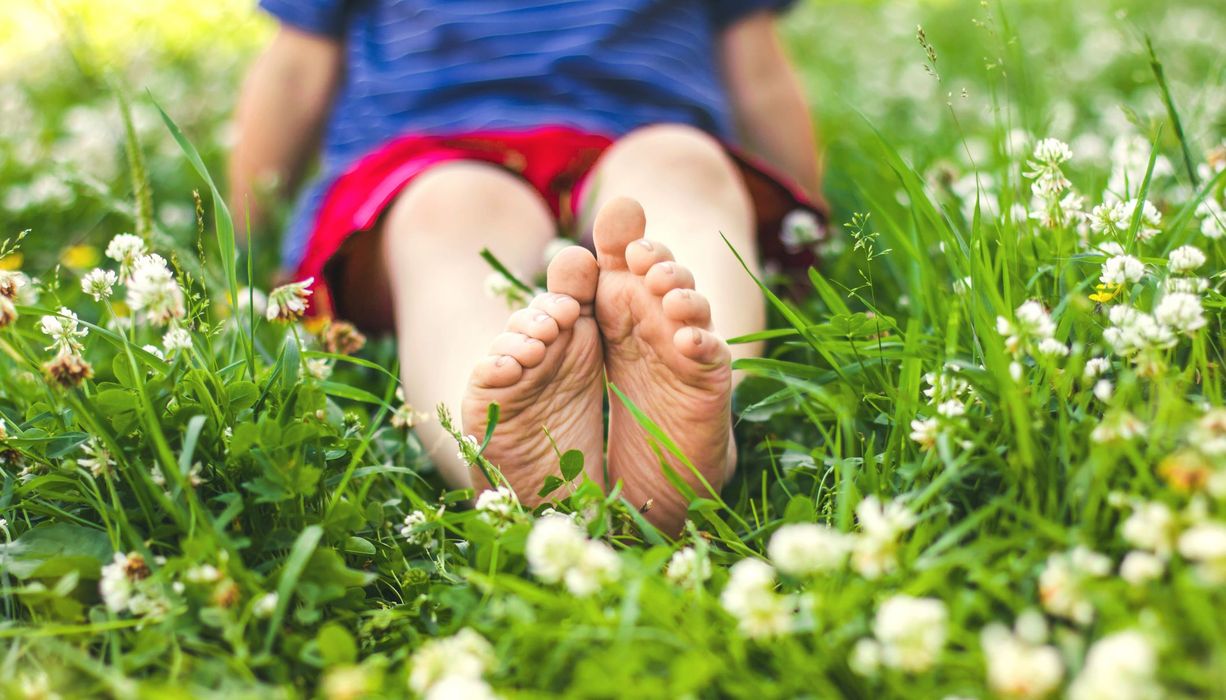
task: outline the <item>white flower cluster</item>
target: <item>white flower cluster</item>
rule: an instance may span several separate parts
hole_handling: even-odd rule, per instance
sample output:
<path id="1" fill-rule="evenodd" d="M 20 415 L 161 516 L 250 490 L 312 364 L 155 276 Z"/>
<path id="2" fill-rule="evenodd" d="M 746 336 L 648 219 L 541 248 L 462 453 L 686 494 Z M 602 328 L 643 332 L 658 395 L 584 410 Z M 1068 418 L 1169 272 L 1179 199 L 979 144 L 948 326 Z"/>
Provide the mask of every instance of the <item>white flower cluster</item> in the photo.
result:
<path id="1" fill-rule="evenodd" d="M 912 674 L 926 671 L 934 665 L 946 642 L 948 621 L 948 612 L 943 602 L 932 598 L 919 598 L 900 593 L 884 601 L 878 609 L 873 623 L 873 637 L 859 640 L 853 650 L 851 664 L 854 671 L 863 675 L 873 675 L 882 666 Z"/>
<path id="2" fill-rule="evenodd" d="M 769 542 L 767 550 L 770 560 L 778 570 L 789 576 L 804 578 L 820 573 L 835 571 L 843 567 L 853 546 L 854 538 L 826 525 L 807 523 L 784 525 L 774 532 Z"/>
<path id="3" fill-rule="evenodd" d="M 1064 665 L 1056 648 L 1046 644 L 1047 626 L 1042 614 L 1032 610 L 1023 613 L 1016 621 L 1013 630 L 999 623 L 990 624 L 981 632 L 981 643 L 986 661 L 988 687 L 999 697 L 1011 700 L 1041 700 L 1058 688 L 1064 676 Z"/>
<path id="4" fill-rule="evenodd" d="M 1105 556 L 1083 546 L 1079 546 L 1070 551 L 1051 555 L 1039 577 L 1039 593 L 1042 606 L 1050 613 L 1081 625 L 1088 625 L 1094 618 L 1095 610 L 1086 590 L 1090 579 L 1105 577 L 1112 570 L 1111 561 Z"/>
<path id="5" fill-rule="evenodd" d="M 80 339 L 88 336 L 88 330 L 79 326 L 79 319 L 75 313 L 66 307 L 61 307 L 55 315 L 44 315 L 40 321 L 40 330 L 51 338 L 52 344 L 45 349 L 54 351 L 56 355 L 79 355 L 83 349 Z"/>
<path id="6" fill-rule="evenodd" d="M 429 700 L 458 700 L 462 698 L 478 700 L 497 697 L 482 678 L 496 661 L 492 647 L 484 637 L 469 628 L 464 628 L 452 636 L 430 640 L 421 646 L 411 657 L 408 683 L 411 690 Z"/>
<path id="7" fill-rule="evenodd" d="M 851 560 L 853 568 L 864 577 L 874 579 L 897 568 L 897 557 L 901 535 L 912 528 L 917 521 L 915 514 L 897 499 L 883 505 L 875 496 L 868 496 L 856 506 L 856 515 L 862 531 L 854 537 Z"/>
<path id="8" fill-rule="evenodd" d="M 1069 351 L 1067 346 L 1054 338 L 1056 328 L 1048 311 L 1037 300 L 1029 300 L 1020 305 L 1015 311 L 1013 322 L 1002 316 L 997 317 L 997 332 L 1005 338 L 1005 350 L 1016 357 L 1025 351 L 1037 356 L 1060 357 L 1067 355 Z"/>
<path id="9" fill-rule="evenodd" d="M 696 589 L 711 577 L 711 564 L 704 547 L 699 547 L 685 547 L 675 552 L 670 559 L 665 568 L 665 575 L 671 582 L 682 587 Z"/>
<path id="10" fill-rule="evenodd" d="M 928 386 L 924 391 L 929 403 L 938 415 L 947 421 L 964 416 L 967 408 L 966 401 L 974 397 L 970 383 L 956 375 L 960 368 L 953 364 L 947 364 L 943 371 L 926 373 L 924 379 Z M 933 449 L 942 430 L 942 420 L 935 416 L 913 419 L 910 424 L 911 429 L 910 438 L 914 441 L 925 451 Z"/>
<path id="11" fill-rule="evenodd" d="M 184 295 L 165 259 L 155 253 L 138 257 L 133 264 L 130 277 L 127 281 L 126 303 L 135 312 L 143 312 L 145 320 L 154 325 L 164 325 L 185 315 Z"/>
<path id="12" fill-rule="evenodd" d="M 150 571 L 142 556 L 137 553 L 124 554 L 116 552 L 112 562 L 102 567 L 99 583 L 99 590 L 106 608 L 114 613 L 128 612 L 135 616 L 140 617 L 165 611 L 167 603 L 148 582 Z"/>
<path id="13" fill-rule="evenodd" d="M 482 492 L 477 499 L 475 506 L 480 518 L 501 532 L 518 520 L 521 510 L 519 501 L 513 490 L 506 486 L 500 486 L 495 489 L 488 489 Z"/>
<path id="14" fill-rule="evenodd" d="M 433 530 L 423 527 L 442 514 L 444 508 L 440 507 L 438 512 L 433 515 L 420 510 L 415 510 L 409 513 L 403 520 L 403 524 L 399 529 L 399 533 L 410 545 L 424 548 L 428 550 L 434 548 L 438 543 Z"/>
<path id="15" fill-rule="evenodd" d="M 770 565 L 757 559 L 746 558 L 731 566 L 729 580 L 720 597 L 721 605 L 738 620 L 738 629 L 749 638 L 760 639 L 776 637 L 787 634 L 794 629 L 797 596 L 777 593 L 775 571 Z"/>
<path id="16" fill-rule="evenodd" d="M 1145 351 L 1165 349 L 1174 346 L 1177 341 L 1171 328 L 1158 320 L 1155 316 L 1126 305 L 1112 306 L 1108 313 L 1109 327 L 1104 330 L 1103 337 L 1115 353 L 1124 357 L 1130 357 Z"/>
<path id="17" fill-rule="evenodd" d="M 299 319 L 305 314 L 307 301 L 313 292 L 310 288 L 314 281 L 313 277 L 298 282 L 286 284 L 276 288 L 270 292 L 266 303 L 265 316 L 268 321 L 286 323 Z"/>
<path id="18" fill-rule="evenodd" d="M 551 514 L 538 519 L 527 539 L 525 553 L 530 569 L 538 578 L 547 583 L 561 583 L 575 596 L 590 596 L 620 577 L 621 564 L 615 552 L 603 541 L 590 539 L 571 518 L 560 514 Z"/>
<path id="19" fill-rule="evenodd" d="M 1103 638 L 1093 644 L 1087 654 L 1082 670 L 1069 686 L 1068 695 L 1069 700 L 1151 700 L 1162 696 L 1154 677 L 1157 665 L 1157 656 L 1152 646 L 1144 636 L 1137 631 L 1126 630 Z"/>

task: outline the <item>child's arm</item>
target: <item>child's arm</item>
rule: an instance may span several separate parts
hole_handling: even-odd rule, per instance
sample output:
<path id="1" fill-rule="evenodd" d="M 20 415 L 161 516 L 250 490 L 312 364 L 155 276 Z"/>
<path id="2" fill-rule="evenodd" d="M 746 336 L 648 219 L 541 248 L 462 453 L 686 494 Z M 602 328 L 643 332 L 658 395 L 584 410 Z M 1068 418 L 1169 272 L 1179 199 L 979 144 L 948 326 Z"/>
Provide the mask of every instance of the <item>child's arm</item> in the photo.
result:
<path id="1" fill-rule="evenodd" d="M 244 217 L 247 210 L 251 213 L 253 229 L 259 230 L 266 213 L 261 198 L 270 182 L 276 182 L 278 193 L 293 193 L 317 147 L 319 136 L 330 109 L 331 100 L 341 74 L 343 56 L 341 43 L 335 39 L 283 27 L 250 68 L 240 94 L 236 111 L 237 138 L 229 164 L 230 200 L 241 236 L 245 234 Z"/>
<path id="2" fill-rule="evenodd" d="M 752 14 L 728 27 L 721 36 L 720 58 L 736 119 L 749 149 L 791 178 L 815 201 L 820 201 L 820 169 L 812 118 L 795 72 L 783 49 L 775 28 L 773 12 L 764 11 Z"/>

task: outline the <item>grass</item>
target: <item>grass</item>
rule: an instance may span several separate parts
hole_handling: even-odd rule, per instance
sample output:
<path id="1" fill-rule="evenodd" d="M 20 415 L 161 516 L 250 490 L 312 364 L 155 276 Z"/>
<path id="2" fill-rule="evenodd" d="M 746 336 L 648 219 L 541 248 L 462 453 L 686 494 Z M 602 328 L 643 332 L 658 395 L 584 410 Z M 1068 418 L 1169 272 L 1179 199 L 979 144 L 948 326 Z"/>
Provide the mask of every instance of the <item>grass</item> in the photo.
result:
<path id="1" fill-rule="evenodd" d="M 1036 650 L 1050 647 L 1059 674 L 1032 697 L 1212 697 L 1226 693 L 1226 419 L 1222 419 L 1222 238 L 1211 238 L 1223 198 L 1221 96 L 1226 21 L 1212 5 L 1042 1 L 1020 6 L 841 2 L 804 5 L 784 27 L 817 109 L 828 153 L 828 191 L 845 226 L 797 294 L 762 280 L 772 318 L 769 355 L 740 363 L 750 376 L 735 396 L 742 470 L 719 496 L 695 498 L 686 535 L 675 542 L 652 529 L 618 497 L 585 484 L 552 506 L 582 523 L 578 547 L 616 553 L 613 569 L 563 562 L 601 584 L 588 596 L 546 574 L 532 513 L 461 505 L 473 494 L 445 490 L 402 420 L 391 343 L 374 341 L 354 356 L 327 351 L 322 328 L 269 323 L 248 306 L 272 268 L 273 250 L 236 257 L 232 223 L 209 178 L 221 162 L 230 94 L 254 40 L 201 41 L 235 13 L 175 30 L 198 43 L 130 46 L 86 22 L 71 42 L 40 47 L 46 67 L 0 85 L 0 116 L 15 127 L 0 135 L 5 243 L 0 266 L 35 278 L 14 300 L 18 319 L 0 330 L 0 408 L 7 436 L 0 442 L 0 690 L 14 697 L 401 697 L 422 689 L 440 640 L 470 628 L 491 645 L 443 655 L 480 660 L 481 680 L 503 697 L 790 697 L 1011 697 L 999 677 L 1042 678 Z M 135 315 L 125 288 L 99 303 L 79 289 L 113 235 L 132 230 L 167 259 L 181 292 L 190 346 L 167 353 L 162 328 Z M 1058 165 L 1091 210 L 1114 193 L 1152 201 L 1162 220 L 1153 227 L 1142 208 L 1125 208 L 1102 230 L 1032 198 L 1032 151 L 1049 135 L 1071 143 L 1074 158 Z M 66 388 L 48 379 L 41 319 L 64 306 L 79 314 L 92 378 Z M 806 555 L 851 548 L 847 561 L 805 568 L 781 548 L 788 526 L 819 523 L 839 532 L 803 530 Z M 1139 279 L 1098 289 L 1112 241 L 1143 265 Z M 778 586 L 754 586 L 744 559 L 771 560 Z M 1206 258 L 1192 273 L 1171 266 L 1171 252 L 1191 244 Z M 1180 288 L 1193 288 L 1204 323 L 1169 306 Z M 1171 337 L 1120 318 L 1127 307 L 1157 316 Z M 1020 621 L 1013 648 L 993 643 L 992 625 Z M 678 550 L 709 566 L 709 577 L 679 574 Z M 131 94 L 131 119 L 123 120 L 113 85 Z M 899 506 L 874 518 L 874 502 Z M 144 86 L 170 117 L 163 124 Z"/>

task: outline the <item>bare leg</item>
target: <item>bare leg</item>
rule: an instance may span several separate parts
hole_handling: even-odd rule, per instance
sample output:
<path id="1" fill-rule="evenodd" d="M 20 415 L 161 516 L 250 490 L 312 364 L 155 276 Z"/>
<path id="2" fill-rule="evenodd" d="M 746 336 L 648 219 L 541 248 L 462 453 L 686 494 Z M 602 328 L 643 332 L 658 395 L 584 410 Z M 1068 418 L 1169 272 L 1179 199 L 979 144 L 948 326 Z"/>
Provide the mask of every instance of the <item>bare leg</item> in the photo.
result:
<path id="1" fill-rule="evenodd" d="M 591 190 L 595 201 L 584 208 L 584 215 L 593 219 L 603 205 L 619 197 L 631 197 L 641 205 L 646 215 L 646 238 L 664 244 L 694 275 L 696 289 L 710 301 L 714 332 L 726 338 L 757 332 L 765 328 L 765 309 L 761 293 L 720 237 L 721 233 L 759 276 L 752 204 L 737 168 L 716 140 L 695 128 L 677 125 L 658 125 L 636 130 L 613 145 L 597 163 Z M 761 343 L 731 345 L 733 358 L 758 357 L 763 350 Z"/>
<path id="2" fill-rule="evenodd" d="M 442 402 L 459 420 L 461 399 L 473 368 L 486 356 L 491 342 L 505 326 L 510 312 L 503 300 L 487 298 L 483 284 L 491 270 L 478 254 L 486 246 L 515 272 L 532 275 L 541 269 L 543 251 L 554 235 L 555 227 L 546 205 L 532 189 L 512 175 L 486 164 L 460 162 L 438 165 L 416 179 L 399 197 L 382 221 L 379 234 L 353 250 L 345 275 L 347 314 L 384 327 L 394 320 L 406 397 L 417 409 L 432 412 Z M 447 482 L 457 488 L 471 485 L 469 469 L 457 456 L 455 443 L 434 420 L 420 424 L 417 434 Z M 527 336 L 518 339 L 526 346 L 533 344 Z"/>
<path id="3" fill-rule="evenodd" d="M 758 356 L 761 344 L 735 345 L 730 350 L 722 339 L 762 330 L 766 317 L 760 292 L 720 236 L 721 232 L 749 264 L 756 265 L 757 251 L 750 200 L 736 167 L 715 140 L 689 127 L 662 125 L 636 131 L 615 144 L 598 163 L 593 184 L 595 204 L 586 211 L 598 212 L 593 229 L 600 267 L 596 314 L 605 341 L 607 377 L 675 441 L 699 473 L 693 474 L 676 459 L 667 460 L 700 496 L 707 496 L 707 485 L 718 491 L 735 468 L 735 446 L 730 429 L 732 381 L 729 358 Z M 627 497 L 640 508 L 651 500 L 650 518 L 665 529 L 679 529 L 688 505 L 664 477 L 642 429 L 617 399 L 611 401 L 609 441 L 609 477 L 623 480 Z"/>

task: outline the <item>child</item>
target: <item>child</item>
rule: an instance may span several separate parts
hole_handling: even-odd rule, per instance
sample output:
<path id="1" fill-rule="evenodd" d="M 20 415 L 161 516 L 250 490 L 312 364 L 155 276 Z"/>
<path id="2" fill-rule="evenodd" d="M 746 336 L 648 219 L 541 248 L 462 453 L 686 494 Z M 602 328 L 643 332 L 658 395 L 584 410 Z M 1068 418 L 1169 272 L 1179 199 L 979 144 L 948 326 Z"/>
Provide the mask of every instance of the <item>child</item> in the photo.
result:
<path id="1" fill-rule="evenodd" d="M 255 189 L 266 178 L 276 178 L 287 192 L 296 187 L 322 133 L 323 175 L 301 200 L 284 249 L 284 264 L 315 283 L 313 302 L 369 331 L 391 330 L 398 336 L 405 393 L 417 406 L 457 406 L 466 434 L 484 435 L 487 404 L 500 403 L 501 419 L 486 452 L 526 505 L 535 505 L 542 480 L 559 469 L 554 448 L 582 450 L 590 478 L 604 484 L 605 431 L 602 412 L 606 378 L 667 432 L 715 490 L 733 473 L 736 452 L 731 433 L 732 358 L 759 352 L 753 343 L 730 350 L 724 339 L 764 328 L 763 298 L 721 237 L 721 233 L 752 266 L 760 255 L 786 258 L 779 235 L 782 216 L 795 209 L 818 214 L 819 171 L 809 112 L 774 29 L 774 14 L 792 0 L 261 0 L 261 6 L 281 22 L 280 32 L 250 70 L 236 110 L 239 134 L 230 169 L 235 208 L 263 221 Z M 646 437 L 620 400 L 610 400 L 607 475 L 652 522 L 673 532 L 682 527 L 688 503 L 664 478 Z M 508 318 L 505 304 L 482 293 L 490 269 L 477 253 L 486 246 L 515 273 L 534 275 L 559 231 L 591 241 L 596 252 L 572 245 L 548 261 L 547 292 Z M 444 478 L 454 487 L 487 486 L 435 423 L 417 429 Z M 773 168 L 769 170 L 728 147 L 738 140 Z M 707 493 L 697 476 L 669 459 L 699 493 Z"/>

